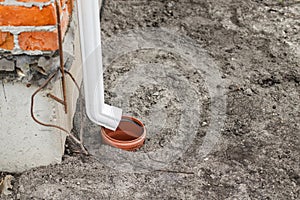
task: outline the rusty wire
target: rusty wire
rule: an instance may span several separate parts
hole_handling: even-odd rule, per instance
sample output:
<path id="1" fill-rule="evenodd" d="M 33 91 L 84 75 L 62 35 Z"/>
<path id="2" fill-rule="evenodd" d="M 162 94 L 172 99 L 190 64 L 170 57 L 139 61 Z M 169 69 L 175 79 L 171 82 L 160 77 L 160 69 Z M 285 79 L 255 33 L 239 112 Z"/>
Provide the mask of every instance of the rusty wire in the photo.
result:
<path id="1" fill-rule="evenodd" d="M 59 5 L 58 0 L 55 1 L 56 7 L 57 24 L 58 38 L 59 49 L 60 59 L 60 71 L 62 75 L 61 78 L 62 83 L 63 97 L 63 102 L 65 113 L 69 112 L 68 111 L 67 101 L 66 96 L 66 84 L 64 70 L 64 62 L 63 49 L 62 38 L 61 21 L 60 17 L 61 17 L 60 13 L 60 9 Z"/>
<path id="2" fill-rule="evenodd" d="M 37 119 L 34 114 L 34 100 L 36 95 L 49 84 L 50 81 L 57 75 L 59 70 L 55 71 L 57 72 L 52 73 L 46 81 L 32 94 L 31 99 L 31 116 L 35 122 L 41 125 L 46 127 L 50 127 L 58 129 L 64 132 L 65 133 L 80 146 L 82 151 L 85 155 L 89 155 L 88 151 L 85 148 L 82 142 L 82 134 L 81 132 L 80 137 L 81 139 L 78 140 L 74 135 L 65 129 L 57 125 L 44 123 Z M 79 94 L 81 97 L 80 88 L 77 82 L 73 76 L 70 72 L 64 70 L 71 78 L 74 83 L 78 89 L 79 90 Z"/>
<path id="3" fill-rule="evenodd" d="M 62 131 L 76 143 L 80 146 L 82 151 L 85 155 L 89 155 L 88 151 L 86 149 L 83 144 L 83 115 L 81 112 L 81 126 L 79 135 L 79 139 L 78 139 L 70 132 L 64 128 L 57 125 L 45 123 L 37 119 L 35 115 L 34 114 L 34 100 L 36 95 L 49 84 L 52 79 L 57 75 L 59 71 L 61 72 L 61 76 L 63 95 L 63 100 L 60 99 L 51 94 L 46 95 L 50 97 L 60 103 L 63 104 L 65 113 L 67 114 L 68 109 L 67 105 L 66 90 L 66 83 L 65 74 L 69 75 L 73 82 L 76 86 L 79 92 L 79 96 L 81 103 L 81 111 L 83 106 L 82 97 L 79 84 L 77 82 L 71 73 L 64 69 L 63 48 L 62 41 L 62 37 L 60 13 L 60 9 L 59 5 L 58 0 L 56 0 L 55 3 L 56 9 L 57 23 L 58 37 L 59 51 L 60 61 L 60 65 L 59 69 L 52 73 L 46 81 L 32 94 L 31 99 L 31 116 L 35 122 L 43 126 L 48 127 L 54 128 L 58 129 Z"/>

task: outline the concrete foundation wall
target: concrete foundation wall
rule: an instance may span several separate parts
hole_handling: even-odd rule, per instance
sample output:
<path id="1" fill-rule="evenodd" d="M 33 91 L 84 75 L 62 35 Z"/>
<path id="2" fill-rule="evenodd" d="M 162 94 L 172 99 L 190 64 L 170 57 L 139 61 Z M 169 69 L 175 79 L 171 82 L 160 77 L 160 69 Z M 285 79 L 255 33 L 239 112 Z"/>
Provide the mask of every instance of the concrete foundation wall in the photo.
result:
<path id="1" fill-rule="evenodd" d="M 55 163 L 60 163 L 64 152 L 64 146 L 66 137 L 65 133 L 57 129 L 42 126 L 36 123 L 31 117 L 30 113 L 31 95 L 38 89 L 39 85 L 45 81 L 47 75 L 40 75 L 40 79 L 36 82 L 31 82 L 25 77 L 33 71 L 30 68 L 25 76 L 12 79 L 6 78 L 0 79 L 0 171 L 15 172 L 21 172 L 28 169 L 39 166 L 43 166 Z M 71 131 L 73 123 L 73 118 L 75 111 L 78 95 L 78 91 L 75 85 L 70 78 L 66 75 L 67 85 L 67 93 L 68 113 L 64 114 L 64 107 L 59 103 L 48 97 L 46 93 L 50 93 L 62 98 L 62 89 L 60 79 L 51 83 L 47 89 L 41 91 L 36 97 L 34 109 L 36 117 L 43 122 L 58 125 L 70 131 Z M 75 12 L 68 32 L 64 41 L 64 48 L 65 54 L 69 56 L 67 66 L 77 81 L 79 85 L 81 84 L 82 74 L 78 27 L 77 24 L 77 17 Z M 57 65 L 57 61 L 49 60 L 49 66 Z M 34 58 L 27 57 L 25 60 L 34 60 Z M 9 62 L 7 66 L 9 69 Z"/>
<path id="2" fill-rule="evenodd" d="M 37 88 L 33 87 L 28 88 L 24 85 L 20 83 L 10 83 L 3 83 L 0 90 L 0 139 L 0 171 L 22 171 L 34 167 L 42 165 L 47 165 L 51 163 L 57 163 L 61 162 L 61 156 L 64 151 L 64 147 L 65 135 L 59 131 L 51 128 L 41 126 L 34 122 L 30 115 L 30 97 Z M 36 97 L 35 112 L 36 116 L 41 120 L 47 123 L 56 123 L 57 119 L 57 113 L 58 109 L 56 103 L 46 97 L 46 93 L 45 91 Z"/>

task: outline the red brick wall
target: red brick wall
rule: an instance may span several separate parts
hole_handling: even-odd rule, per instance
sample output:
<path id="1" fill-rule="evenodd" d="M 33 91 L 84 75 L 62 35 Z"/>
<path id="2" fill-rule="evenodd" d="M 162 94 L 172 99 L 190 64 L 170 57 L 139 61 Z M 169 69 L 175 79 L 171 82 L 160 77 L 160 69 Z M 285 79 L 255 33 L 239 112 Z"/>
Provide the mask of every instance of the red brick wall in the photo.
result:
<path id="1" fill-rule="evenodd" d="M 7 51 L 16 54 L 25 53 L 30 54 L 43 51 L 53 51 L 58 49 L 56 19 L 55 0 L 0 0 L 0 51 Z M 65 33 L 67 29 L 69 20 L 73 6 L 73 0 L 60 0 L 60 6 L 61 20 L 63 33 Z"/>

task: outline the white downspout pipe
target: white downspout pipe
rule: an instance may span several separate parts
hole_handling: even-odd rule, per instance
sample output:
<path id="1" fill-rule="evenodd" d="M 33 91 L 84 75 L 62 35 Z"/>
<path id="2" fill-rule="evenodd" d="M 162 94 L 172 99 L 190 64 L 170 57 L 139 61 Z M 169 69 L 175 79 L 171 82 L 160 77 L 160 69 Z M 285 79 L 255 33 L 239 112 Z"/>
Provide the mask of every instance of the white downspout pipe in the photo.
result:
<path id="1" fill-rule="evenodd" d="M 85 97 L 86 107 L 86 111 L 88 116 L 90 120 L 99 125 L 103 126 L 108 129 L 115 130 L 119 124 L 122 114 L 122 109 L 108 105 L 104 103 L 103 69 L 102 61 L 101 38 L 100 24 L 99 9 L 99 4 L 98 0 L 78 0 L 78 15 L 80 34 L 81 50 L 82 54 L 83 72 L 83 78 Z"/>

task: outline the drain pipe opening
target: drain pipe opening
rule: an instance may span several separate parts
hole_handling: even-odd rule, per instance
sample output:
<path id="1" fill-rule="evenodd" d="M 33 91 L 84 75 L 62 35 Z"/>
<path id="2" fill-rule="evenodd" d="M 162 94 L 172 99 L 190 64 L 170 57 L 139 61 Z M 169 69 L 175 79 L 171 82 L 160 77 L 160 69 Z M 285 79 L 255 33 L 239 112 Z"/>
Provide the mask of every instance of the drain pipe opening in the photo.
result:
<path id="1" fill-rule="evenodd" d="M 133 117 L 125 116 L 123 116 L 117 129 L 114 131 L 102 127 L 101 130 L 102 141 L 106 144 L 110 145 L 114 147 L 129 151 L 132 151 L 137 149 L 141 147 L 144 143 L 146 135 L 146 131 L 145 127 L 142 122 L 141 122 L 137 119 Z"/>

